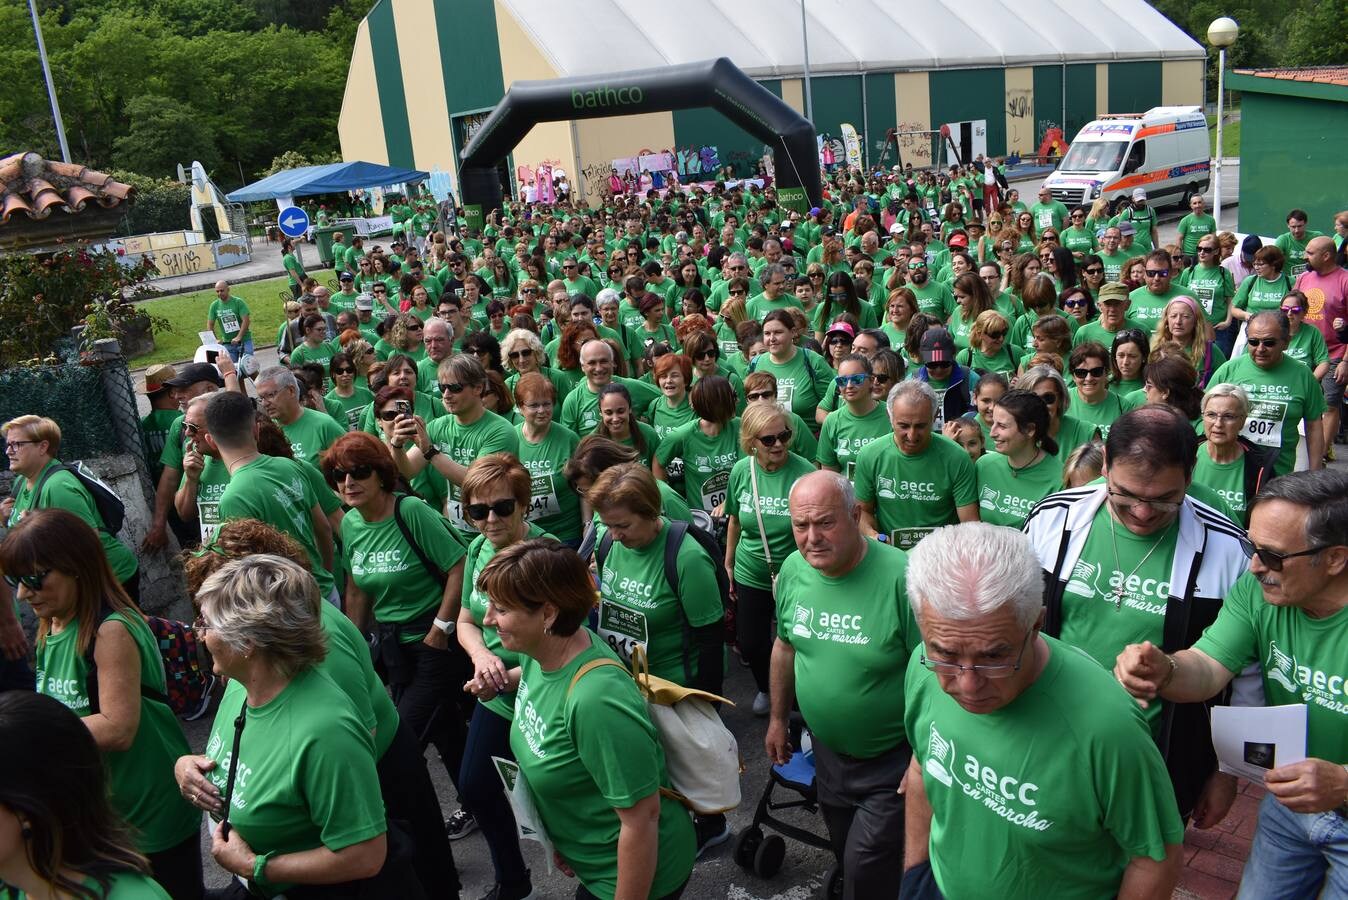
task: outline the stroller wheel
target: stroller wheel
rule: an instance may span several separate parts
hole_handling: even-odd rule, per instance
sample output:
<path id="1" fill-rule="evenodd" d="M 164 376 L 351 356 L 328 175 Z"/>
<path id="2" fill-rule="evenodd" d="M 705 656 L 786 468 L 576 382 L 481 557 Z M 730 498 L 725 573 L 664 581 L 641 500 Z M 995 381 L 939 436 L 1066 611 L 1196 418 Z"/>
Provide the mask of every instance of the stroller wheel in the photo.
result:
<path id="1" fill-rule="evenodd" d="M 779 835 L 767 835 L 754 854 L 753 872 L 758 876 L 765 879 L 772 878 L 780 869 L 785 856 L 785 841 Z"/>
<path id="2" fill-rule="evenodd" d="M 734 851 L 734 858 L 737 864 L 746 870 L 752 871 L 755 853 L 765 837 L 762 831 L 758 826 L 750 826 L 740 833 L 736 840 Z"/>
<path id="3" fill-rule="evenodd" d="M 826 872 L 819 895 L 822 900 L 834 900 L 843 896 L 843 873 L 840 865 L 835 863 Z"/>

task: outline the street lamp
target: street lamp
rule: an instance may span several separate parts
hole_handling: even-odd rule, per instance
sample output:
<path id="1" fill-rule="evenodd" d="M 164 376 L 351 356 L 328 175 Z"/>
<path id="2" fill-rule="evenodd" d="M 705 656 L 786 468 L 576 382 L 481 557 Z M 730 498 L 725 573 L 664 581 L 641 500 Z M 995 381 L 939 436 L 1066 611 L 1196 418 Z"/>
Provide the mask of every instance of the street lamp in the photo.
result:
<path id="1" fill-rule="evenodd" d="M 71 159 L 69 148 L 44 42 L 38 12 L 34 0 L 29 0 L 29 8 L 35 32 L 37 46 L 55 126 L 58 141 L 63 161 L 69 163 Z"/>
<path id="2" fill-rule="evenodd" d="M 808 37 L 805 0 L 801 0 L 801 11 L 803 58 L 803 80 L 805 116 L 813 125 L 813 116 L 811 90 L 811 79 L 809 63 Z"/>
<path id="3" fill-rule="evenodd" d="M 1220 230 L 1222 203 L 1221 191 L 1223 160 L 1223 128 L 1224 78 L 1226 49 L 1236 42 L 1239 31 L 1238 24 L 1230 17 L 1220 17 L 1212 22 L 1208 28 L 1207 35 L 1210 44 L 1219 50 L 1216 151 L 1213 198 L 1215 229 Z"/>

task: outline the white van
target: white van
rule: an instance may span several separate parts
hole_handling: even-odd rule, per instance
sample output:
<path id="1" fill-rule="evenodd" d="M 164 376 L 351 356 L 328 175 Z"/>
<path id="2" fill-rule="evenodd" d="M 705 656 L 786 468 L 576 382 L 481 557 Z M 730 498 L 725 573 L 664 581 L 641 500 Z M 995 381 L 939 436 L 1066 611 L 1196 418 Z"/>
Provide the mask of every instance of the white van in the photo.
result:
<path id="1" fill-rule="evenodd" d="M 1153 108 L 1143 114 L 1107 115 L 1084 126 L 1072 141 L 1067 153 L 1045 183 L 1055 198 L 1070 207 L 1090 204 L 1103 194 L 1109 201 L 1111 212 L 1118 212 L 1121 200 L 1128 201 L 1136 188 L 1146 189 L 1149 206 L 1159 207 L 1165 199 L 1186 207 L 1189 197 L 1208 190 L 1210 171 L 1210 146 L 1206 118 L 1198 106 Z"/>

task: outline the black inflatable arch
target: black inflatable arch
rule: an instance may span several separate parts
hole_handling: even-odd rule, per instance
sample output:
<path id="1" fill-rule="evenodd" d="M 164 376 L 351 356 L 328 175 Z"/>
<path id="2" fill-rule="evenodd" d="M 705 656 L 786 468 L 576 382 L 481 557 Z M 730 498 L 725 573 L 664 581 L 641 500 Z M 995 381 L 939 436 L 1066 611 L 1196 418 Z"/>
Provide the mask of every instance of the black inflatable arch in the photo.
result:
<path id="1" fill-rule="evenodd" d="M 503 197 L 496 167 L 536 123 L 605 117 L 700 107 L 711 107 L 774 149 L 775 181 L 780 204 L 803 211 L 822 202 L 815 129 L 808 120 L 724 58 L 651 69 L 541 81 L 516 81 L 462 152 L 459 167 L 460 187 L 469 225 L 481 228 L 486 211 L 500 208 Z"/>

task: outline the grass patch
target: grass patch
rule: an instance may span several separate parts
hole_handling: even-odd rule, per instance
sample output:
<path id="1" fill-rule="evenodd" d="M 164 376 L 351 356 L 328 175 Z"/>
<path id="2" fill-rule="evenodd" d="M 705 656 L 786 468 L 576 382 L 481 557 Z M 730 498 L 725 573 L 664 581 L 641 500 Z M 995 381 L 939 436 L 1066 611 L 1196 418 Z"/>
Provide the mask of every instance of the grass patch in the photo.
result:
<path id="1" fill-rule="evenodd" d="M 205 329 L 207 311 L 215 297 L 213 288 L 189 293 L 145 301 L 142 305 L 147 312 L 164 317 L 172 323 L 172 331 L 155 333 L 156 350 L 134 358 L 130 361 L 135 367 L 191 359 L 200 344 L 198 332 Z M 249 307 L 251 315 L 250 329 L 256 349 L 274 344 L 276 334 L 284 320 L 284 309 L 279 293 L 284 290 L 289 297 L 288 280 L 281 277 L 231 286 L 231 295 L 243 299 Z"/>
<path id="2" fill-rule="evenodd" d="M 1227 110 L 1228 118 L 1223 128 L 1223 158 L 1230 158 L 1239 157 L 1240 151 L 1241 120 L 1237 119 L 1233 121 L 1229 119 L 1230 110 Z M 1211 114 L 1207 118 L 1209 129 L 1210 151 L 1212 156 L 1216 156 L 1216 116 Z"/>

